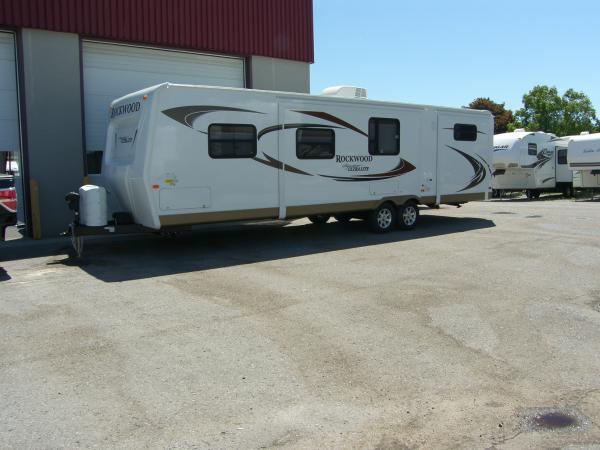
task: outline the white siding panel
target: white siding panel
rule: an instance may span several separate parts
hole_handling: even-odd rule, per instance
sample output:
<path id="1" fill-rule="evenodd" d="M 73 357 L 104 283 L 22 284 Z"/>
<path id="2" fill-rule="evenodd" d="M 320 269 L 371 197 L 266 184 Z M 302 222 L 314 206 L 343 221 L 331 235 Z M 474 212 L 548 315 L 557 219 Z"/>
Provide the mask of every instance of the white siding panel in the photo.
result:
<path id="1" fill-rule="evenodd" d="M 87 151 L 104 150 L 108 120 L 108 107 L 113 100 L 127 94 L 150 86 L 166 82 L 233 87 L 244 87 L 244 59 L 206 55 L 184 52 L 84 41 L 82 45 L 85 117 L 86 147 Z"/>
<path id="2" fill-rule="evenodd" d="M 19 131 L 17 87 L 16 72 L 15 47 L 14 36 L 12 33 L 0 32 L 0 151 L 8 151 L 15 152 L 18 156 L 19 148 Z"/>

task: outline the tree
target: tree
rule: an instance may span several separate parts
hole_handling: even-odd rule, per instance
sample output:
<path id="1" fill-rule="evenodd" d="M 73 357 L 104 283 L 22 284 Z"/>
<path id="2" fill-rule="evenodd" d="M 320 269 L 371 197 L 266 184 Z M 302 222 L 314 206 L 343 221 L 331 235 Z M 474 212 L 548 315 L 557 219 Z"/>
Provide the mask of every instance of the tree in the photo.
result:
<path id="1" fill-rule="evenodd" d="M 565 136 L 578 134 L 584 131 L 588 131 L 592 132 L 598 125 L 598 120 L 596 117 L 596 112 L 589 98 L 582 92 L 578 92 L 572 89 L 568 89 L 564 94 L 562 98 L 564 106 L 562 129 L 557 134 Z"/>
<path id="2" fill-rule="evenodd" d="M 550 87 L 542 85 L 538 85 L 522 97 L 524 106 L 515 113 L 515 123 L 510 125 L 509 128 L 521 127 L 531 131 L 542 131 L 551 132 L 561 136 L 578 134 L 582 131 L 593 131 L 598 125 L 598 118 L 589 98 L 584 93 L 569 89 L 560 97 L 556 87 Z"/>
<path id="3" fill-rule="evenodd" d="M 488 98 L 479 97 L 472 101 L 467 107 L 471 109 L 482 110 L 487 110 L 491 112 L 494 117 L 494 132 L 495 134 L 508 132 L 508 124 L 514 120 L 512 111 L 506 109 L 504 103 L 497 103 Z"/>
<path id="4" fill-rule="evenodd" d="M 515 116 L 516 120 L 515 122 L 516 126 L 533 131 L 556 132 L 560 127 L 562 119 L 562 100 L 558 93 L 556 87 L 550 87 L 542 85 L 538 85 L 523 96 L 523 103 L 524 107 L 516 111 Z"/>

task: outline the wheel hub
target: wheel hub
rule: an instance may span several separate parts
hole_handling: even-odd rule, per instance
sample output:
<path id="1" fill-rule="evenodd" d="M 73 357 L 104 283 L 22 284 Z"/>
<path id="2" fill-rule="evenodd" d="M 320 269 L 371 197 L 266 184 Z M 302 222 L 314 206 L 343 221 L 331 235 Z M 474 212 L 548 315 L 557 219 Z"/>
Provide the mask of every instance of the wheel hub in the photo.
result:
<path id="1" fill-rule="evenodd" d="M 415 207 L 411 206 L 409 206 L 404 208 L 403 215 L 402 215 L 405 225 L 410 226 L 412 226 L 415 222 L 417 217 L 417 213 Z"/>
<path id="2" fill-rule="evenodd" d="M 392 222 L 392 212 L 388 209 L 381 209 L 378 214 L 377 219 L 378 225 L 383 229 L 389 228 L 391 226 Z"/>

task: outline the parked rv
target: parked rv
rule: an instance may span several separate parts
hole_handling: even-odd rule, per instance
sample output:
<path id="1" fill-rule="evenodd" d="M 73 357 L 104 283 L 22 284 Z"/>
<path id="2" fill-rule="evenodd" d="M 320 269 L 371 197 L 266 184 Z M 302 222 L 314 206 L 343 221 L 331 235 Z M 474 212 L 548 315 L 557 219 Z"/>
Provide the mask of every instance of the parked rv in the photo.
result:
<path id="1" fill-rule="evenodd" d="M 577 189 L 600 189 L 600 133 L 591 134 L 587 131 L 578 136 L 573 136 L 568 139 L 568 163 L 569 167 L 573 172 L 573 186 Z"/>
<path id="2" fill-rule="evenodd" d="M 307 217 L 315 223 L 326 222 L 332 215 L 342 221 L 354 217 L 365 218 L 374 232 L 387 232 L 395 227 L 412 229 L 418 220 L 418 205 L 461 204 L 475 200 L 484 200 L 491 192 L 491 160 L 493 121 L 490 112 L 373 101 L 365 99 L 365 89 L 336 88 L 321 96 L 228 88 L 178 85 L 166 83 L 125 96 L 112 103 L 102 170 L 94 186 L 83 187 L 78 195 L 68 196 L 72 206 L 79 213 L 77 221 L 71 227 L 71 233 L 76 235 L 136 230 L 161 231 L 200 224 L 229 221 Z"/>
<path id="3" fill-rule="evenodd" d="M 495 198 L 505 192 L 518 191 L 525 191 L 528 198 L 538 198 L 542 192 L 561 192 L 566 196 L 572 195 L 572 174 L 567 165 L 566 150 L 557 144 L 555 134 L 540 132 L 528 132 L 523 129 L 518 129 L 513 132 L 494 135 L 493 164 L 493 188 Z"/>

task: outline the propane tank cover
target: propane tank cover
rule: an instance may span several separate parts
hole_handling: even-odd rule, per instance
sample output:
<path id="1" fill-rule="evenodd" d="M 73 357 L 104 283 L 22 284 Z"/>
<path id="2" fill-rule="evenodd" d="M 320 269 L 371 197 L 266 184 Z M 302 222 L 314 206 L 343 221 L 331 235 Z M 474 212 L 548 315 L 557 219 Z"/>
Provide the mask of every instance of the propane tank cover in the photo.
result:
<path id="1" fill-rule="evenodd" d="M 106 191 L 104 187 L 93 185 L 84 185 L 79 188 L 80 204 L 80 224 L 87 226 L 107 226 L 107 204 Z"/>

